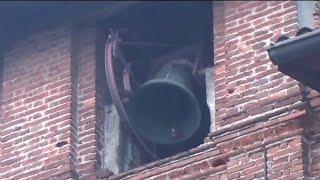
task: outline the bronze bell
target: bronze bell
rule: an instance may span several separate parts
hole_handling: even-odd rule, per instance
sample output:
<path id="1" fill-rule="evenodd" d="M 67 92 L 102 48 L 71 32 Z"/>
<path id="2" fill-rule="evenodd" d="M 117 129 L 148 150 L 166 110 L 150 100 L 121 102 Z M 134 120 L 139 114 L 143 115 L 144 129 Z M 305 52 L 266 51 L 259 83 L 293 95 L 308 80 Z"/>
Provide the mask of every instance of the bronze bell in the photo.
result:
<path id="1" fill-rule="evenodd" d="M 194 88 L 194 78 L 192 74 L 192 70 L 189 66 L 182 64 L 167 64 L 161 68 L 159 72 L 150 80 L 146 82 L 135 91 L 128 104 L 128 112 L 133 128 L 141 135 L 152 142 L 159 144 L 173 144 L 184 141 L 191 137 L 200 126 L 201 112 L 198 100 L 193 92 Z"/>

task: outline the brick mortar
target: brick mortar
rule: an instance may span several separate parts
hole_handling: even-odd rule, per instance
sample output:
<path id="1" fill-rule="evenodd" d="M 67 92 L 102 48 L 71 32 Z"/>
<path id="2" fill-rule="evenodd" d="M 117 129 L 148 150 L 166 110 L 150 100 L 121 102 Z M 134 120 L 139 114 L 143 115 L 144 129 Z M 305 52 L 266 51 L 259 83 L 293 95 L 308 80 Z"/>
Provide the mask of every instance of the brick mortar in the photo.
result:
<path id="1" fill-rule="evenodd" d="M 236 122 L 228 126 L 223 127 L 218 130 L 211 133 L 209 133 L 208 137 L 212 137 L 217 136 L 226 132 L 243 127 L 248 126 L 255 123 L 262 122 L 269 120 L 274 116 L 278 116 L 284 113 L 288 113 L 293 110 L 297 110 L 305 107 L 306 105 L 306 103 L 305 102 L 301 102 L 299 103 L 294 105 L 290 105 L 276 109 L 275 109 L 272 111 L 266 112 L 266 113 L 262 115 L 258 115 L 254 117 L 249 117 L 242 120 L 243 121 Z"/>
<path id="2" fill-rule="evenodd" d="M 78 65 L 77 76 L 78 81 L 77 86 L 78 102 L 76 114 L 77 114 L 77 144 L 76 165 L 76 169 L 79 179 L 86 178 L 94 178 L 97 176 L 95 174 L 97 166 L 98 149 L 97 126 L 97 115 L 96 108 L 97 110 L 96 77 L 96 53 L 97 49 L 96 42 L 96 27 L 91 27 L 86 25 L 74 28 L 78 28 L 77 32 L 75 35 L 75 39 L 78 45 L 76 48 L 75 56 Z"/>
<path id="3" fill-rule="evenodd" d="M 245 150 L 241 150 L 235 151 L 228 153 L 219 155 L 214 157 L 213 159 L 217 160 L 222 159 L 226 159 L 229 157 L 230 157 L 244 153 L 247 153 L 259 151 L 263 150 L 264 146 L 271 144 L 271 146 L 274 146 L 278 144 L 282 141 L 290 140 L 298 135 L 299 138 L 301 134 L 302 136 L 303 131 L 301 130 L 297 130 L 284 135 L 283 137 L 279 137 L 273 140 L 271 140 L 263 142 L 263 144 L 256 144 L 246 148 Z M 139 176 L 139 174 L 146 174 L 146 172 L 142 173 L 142 171 L 137 170 L 137 172 L 133 172 L 136 170 L 131 170 L 133 171 L 126 172 L 125 174 L 113 175 L 109 177 L 106 178 L 111 179 L 130 179 L 136 177 L 134 176 Z M 162 173 L 166 173 L 161 171 L 156 174 L 149 174 L 149 173 L 141 178 L 143 179 L 158 175 Z M 103 179 L 105 178 L 101 177 L 99 178 Z M 134 173 L 133 175 L 131 174 Z"/>
<path id="4" fill-rule="evenodd" d="M 320 128 L 320 95 L 303 87 L 296 81 L 278 72 L 276 67 L 269 61 L 265 48 L 268 43 L 274 42 L 281 33 L 292 37 L 297 29 L 295 2 L 284 1 L 280 2 L 242 2 L 215 2 L 214 19 L 215 84 L 217 131 L 210 133 L 204 144 L 189 151 L 145 165 L 118 175 L 105 175 L 100 177 L 139 179 L 163 179 L 171 177 L 179 177 L 183 179 L 202 177 L 226 179 L 261 178 L 262 165 L 261 152 L 266 145 L 271 178 L 316 178 L 320 176 L 319 146 Z M 8 177 L 37 179 L 41 178 L 76 179 L 96 179 L 101 169 L 102 143 L 101 125 L 104 117 L 99 110 L 105 92 L 101 93 L 99 89 L 98 70 L 97 39 L 96 30 L 88 28 L 80 35 L 76 35 L 80 40 L 79 44 L 74 42 L 73 32 L 67 27 L 63 29 L 49 29 L 37 32 L 23 40 L 14 42 L 4 53 L 4 61 L 2 74 L 0 122 L 1 135 L 0 168 L 0 176 L 3 180 Z M 266 136 L 268 129 L 282 133 L 278 136 Z M 315 14 L 316 28 L 319 28 L 319 14 Z M 65 141 L 69 143 L 57 149 L 56 144 Z M 79 50 L 78 58 L 72 48 Z M 251 167 L 252 163 L 259 168 Z"/>
<path id="5" fill-rule="evenodd" d="M 78 110 L 79 104 L 79 75 L 79 60 L 78 62 L 79 57 L 77 56 L 78 52 L 79 45 L 78 39 L 79 33 L 77 28 L 73 27 L 72 28 L 72 36 L 71 43 L 72 47 L 71 51 L 73 56 L 72 57 L 72 73 L 71 71 L 72 79 L 72 87 L 71 85 L 72 91 L 72 122 L 73 136 L 72 134 L 73 146 L 75 146 L 71 149 L 72 157 L 72 173 L 74 174 L 74 178 L 80 178 L 77 176 L 79 176 L 76 168 L 78 164 L 78 155 L 79 157 L 78 150 L 78 141 L 79 137 L 78 128 L 78 114 L 79 108 Z"/>
<path id="6" fill-rule="evenodd" d="M 266 47 L 267 43 L 274 42 L 280 34 L 293 35 L 297 27 L 297 23 L 295 3 L 284 1 L 278 2 L 225 2 L 220 6 L 214 7 L 214 11 L 221 12 L 221 16 L 216 16 L 214 26 L 216 32 L 220 32 L 215 37 L 215 43 L 218 41 L 214 48 L 215 54 L 215 76 L 217 116 L 216 121 L 218 130 L 223 127 L 244 119 L 248 117 L 280 107 L 287 104 L 291 104 L 295 99 L 299 99 L 299 93 L 286 89 L 296 89 L 297 82 L 282 74 L 278 75 L 277 69 L 267 57 Z M 293 25 L 293 30 L 287 31 L 282 30 L 289 25 Z M 266 23 L 264 26 L 258 27 L 261 23 Z M 291 12 L 291 17 L 286 15 Z M 271 17 L 277 15 L 277 17 L 270 19 Z M 255 22 L 261 18 L 261 22 Z M 219 25 L 219 23 L 225 24 L 225 26 Z M 246 33 L 240 33 L 243 31 L 249 31 Z M 247 37 L 250 39 L 243 39 Z M 240 115 L 233 115 L 236 113 Z"/>
<path id="7" fill-rule="evenodd" d="M 140 167 L 118 175 L 114 175 L 109 178 L 112 179 L 120 179 L 127 178 L 129 179 L 139 175 L 140 174 L 148 174 L 143 177 L 148 178 L 165 172 L 168 173 L 166 171 L 162 172 L 161 168 L 170 166 L 170 164 L 174 164 L 180 161 L 184 161 L 188 159 L 192 159 L 194 157 L 196 158 L 200 154 L 190 153 L 190 155 L 186 155 L 186 157 L 184 158 L 177 156 L 168 158 L 158 162 Z M 230 152 L 231 153 L 223 153 L 214 157 L 213 159 L 226 159 L 237 154 L 246 153 L 250 151 L 257 151 L 263 147 L 263 146 L 267 146 L 269 144 L 277 144 L 279 140 L 284 141 L 296 135 L 301 135 L 303 134 L 303 130 L 298 130 L 291 133 L 283 134 L 285 135 L 282 136 L 286 138 L 279 137 L 274 140 L 266 139 L 265 140 L 262 144 L 257 144 L 250 146 L 246 147 L 245 150 L 242 149 Z M 263 124 L 263 126 L 258 126 L 254 132 L 258 132 L 261 129 L 266 127 L 271 128 L 273 128 L 268 125 Z M 297 117 L 305 115 L 307 113 L 304 111 L 298 111 L 294 117 L 297 116 Z M 210 147 L 216 147 L 218 143 L 209 143 Z M 271 124 L 271 126 L 275 126 L 280 123 L 280 124 L 284 122 L 282 121 L 279 122 L 274 124 Z M 289 115 L 284 115 L 282 119 L 287 119 L 284 117 L 290 117 L 290 113 Z M 206 153 L 206 151 L 203 147 L 201 153 Z M 201 146 L 193 149 L 191 150 L 196 150 L 201 148 Z M 287 118 L 288 119 L 285 121 L 290 121 L 294 119 Z M 175 169 L 180 167 L 174 166 L 174 167 Z M 155 173 L 150 173 L 155 170 L 156 170 Z M 210 138 L 215 139 L 215 136 Z M 175 159 L 174 158 L 179 161 L 174 161 Z M 198 158 L 197 162 L 200 162 Z"/>
<path id="8" fill-rule="evenodd" d="M 70 37 L 70 30 L 68 26 L 64 26 L 51 30 L 44 30 L 25 39 L 18 41 L 5 53 L 4 74 L 4 78 L 2 83 L 3 93 L 2 105 L 4 112 L 1 124 L 1 133 L 7 133 L 7 143 L 1 143 L 1 151 L 6 155 L 10 155 L 15 158 L 15 162 L 9 159 L 2 161 L 2 165 L 0 175 L 3 178 L 9 177 L 16 178 L 26 177 L 39 178 L 52 177 L 65 178 L 69 177 L 70 165 L 69 153 L 70 145 L 70 136 L 71 104 L 68 100 L 71 96 L 71 70 Z M 46 44 L 45 40 L 53 36 L 53 40 Z M 64 142 L 63 147 L 56 147 L 56 144 Z M 5 170 L 10 166 L 10 171 Z M 2 154 L 0 158 L 6 158 Z M 51 171 L 50 175 L 45 171 Z M 20 164 L 23 168 L 19 168 Z M 64 73 L 57 73 L 60 71 Z"/>

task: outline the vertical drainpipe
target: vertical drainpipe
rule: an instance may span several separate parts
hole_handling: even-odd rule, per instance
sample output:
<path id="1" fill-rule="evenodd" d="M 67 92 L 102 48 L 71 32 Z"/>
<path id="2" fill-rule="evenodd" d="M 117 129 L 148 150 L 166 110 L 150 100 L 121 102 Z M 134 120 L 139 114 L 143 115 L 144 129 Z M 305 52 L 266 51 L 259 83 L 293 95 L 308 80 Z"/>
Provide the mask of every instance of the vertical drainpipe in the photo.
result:
<path id="1" fill-rule="evenodd" d="M 263 150 L 264 152 L 263 151 L 264 161 L 264 179 L 267 180 L 268 180 L 268 172 L 267 157 L 267 148 L 265 145 Z"/>
<path id="2" fill-rule="evenodd" d="M 316 5 L 317 1 L 297 1 L 297 7 L 298 21 L 298 25 L 299 29 L 306 27 L 312 29 L 316 28 L 315 27 L 313 14 L 314 15 L 316 12 Z M 300 84 L 304 95 L 303 96 L 304 100 L 305 98 L 306 87 L 304 84 L 298 83 Z M 309 162 L 308 171 L 309 173 L 310 171 L 310 162 Z M 310 153 L 309 151 L 308 156 L 308 157 L 310 161 Z M 308 106 L 310 106 L 309 104 L 308 102 Z M 311 115 L 313 115 L 312 112 Z"/>
<path id="3" fill-rule="evenodd" d="M 299 29 L 300 29 L 304 27 L 311 28 L 309 29 L 314 29 L 314 19 L 313 15 L 315 12 L 315 7 L 316 1 L 296 1 L 297 5 L 298 23 Z"/>

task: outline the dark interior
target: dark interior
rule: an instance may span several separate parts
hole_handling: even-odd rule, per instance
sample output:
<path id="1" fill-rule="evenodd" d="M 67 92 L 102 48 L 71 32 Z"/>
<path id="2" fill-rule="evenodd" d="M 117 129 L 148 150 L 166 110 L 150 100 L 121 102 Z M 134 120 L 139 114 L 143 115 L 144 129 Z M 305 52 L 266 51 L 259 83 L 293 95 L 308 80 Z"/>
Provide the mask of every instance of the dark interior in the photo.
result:
<path id="1" fill-rule="evenodd" d="M 113 17 L 107 19 L 103 24 L 104 29 L 110 29 L 119 31 L 123 42 L 120 46 L 128 61 L 132 63 L 132 68 L 136 84 L 136 89 L 152 77 L 149 73 L 152 66 L 157 66 L 153 60 L 155 58 L 178 50 L 194 44 L 200 44 L 201 48 L 199 54 L 201 59 L 199 67 L 199 70 L 213 65 L 213 58 L 212 51 L 213 41 L 212 32 L 213 28 L 212 11 L 212 2 L 207 1 L 193 2 L 159 2 L 143 2 L 129 8 Z M 173 155 L 185 151 L 202 144 L 210 129 L 210 119 L 209 110 L 206 103 L 206 97 L 204 77 L 199 76 L 194 93 L 200 104 L 201 110 L 201 115 L 200 128 L 194 133 L 192 137 L 183 142 L 169 145 L 155 144 L 157 155 L 161 158 Z M 158 103 L 153 106 L 163 106 L 160 102 L 170 101 L 173 97 L 167 95 L 167 97 L 155 97 L 145 101 L 145 105 L 151 102 Z M 156 43 L 161 45 L 137 45 L 136 42 L 149 43 Z M 141 111 L 147 111 L 147 109 L 140 109 Z M 179 103 L 185 103 L 182 99 Z M 120 73 L 117 77 L 121 77 Z M 184 106 L 187 108 L 191 106 Z"/>
<path id="2" fill-rule="evenodd" d="M 155 2 L 145 2 L 131 7 L 106 21 L 110 28 L 123 30 L 122 36 L 125 41 L 162 43 L 172 45 L 170 46 L 128 46 L 124 45 L 126 50 L 127 55 L 133 59 L 143 59 L 156 57 L 164 53 L 178 49 L 189 44 L 199 42 L 203 44 L 203 55 L 206 57 L 212 57 L 211 53 L 213 41 L 212 34 L 212 2 L 207 1 L 191 2 L 164 1 L 162 2 L 159 1 Z M 203 60 L 204 66 L 212 66 L 212 59 L 207 58 Z M 136 53 L 142 51 L 144 53 Z"/>

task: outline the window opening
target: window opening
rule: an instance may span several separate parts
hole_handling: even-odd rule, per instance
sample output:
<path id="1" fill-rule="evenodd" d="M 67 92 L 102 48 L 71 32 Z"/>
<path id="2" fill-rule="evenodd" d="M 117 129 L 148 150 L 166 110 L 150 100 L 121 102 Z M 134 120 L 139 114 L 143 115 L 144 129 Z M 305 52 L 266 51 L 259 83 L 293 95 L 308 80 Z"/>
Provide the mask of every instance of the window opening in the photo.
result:
<path id="1" fill-rule="evenodd" d="M 136 138 L 130 131 L 131 126 L 126 123 L 121 131 L 126 131 L 128 138 L 118 140 L 127 142 L 121 146 L 118 142 L 121 153 L 130 154 L 136 154 L 137 158 L 130 163 L 125 159 L 118 159 L 118 166 L 124 166 L 117 169 L 118 173 L 154 160 L 171 156 L 202 144 L 210 129 L 210 113 L 207 103 L 205 69 L 213 65 L 212 46 L 212 2 L 153 2 L 138 4 L 115 16 L 105 21 L 108 23 L 102 25 L 108 29 L 108 33 L 113 37 L 117 35 L 118 41 L 114 43 L 116 47 L 114 51 L 113 64 L 115 81 L 118 87 L 118 92 L 133 129 L 142 140 L 146 148 Z M 150 150 L 157 158 L 152 157 L 142 158 L 142 156 L 152 156 L 151 152 L 146 154 L 146 149 Z M 110 119 L 106 128 L 111 128 Z M 109 146 L 107 141 L 104 146 Z"/>

